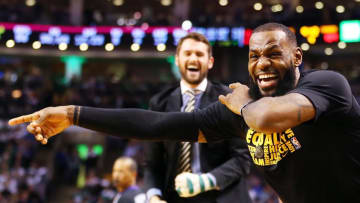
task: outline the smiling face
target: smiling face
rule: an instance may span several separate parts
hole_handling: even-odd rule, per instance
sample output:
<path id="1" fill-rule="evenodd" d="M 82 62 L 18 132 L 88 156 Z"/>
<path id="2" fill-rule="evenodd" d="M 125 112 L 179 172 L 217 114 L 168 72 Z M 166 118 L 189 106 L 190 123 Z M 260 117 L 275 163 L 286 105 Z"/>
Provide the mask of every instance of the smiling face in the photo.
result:
<path id="1" fill-rule="evenodd" d="M 180 48 L 176 55 L 176 65 L 179 67 L 181 75 L 183 81 L 191 87 L 195 87 L 200 84 L 203 79 L 207 77 L 208 71 L 210 69 L 213 67 L 213 61 L 214 61 L 213 57 L 209 55 L 209 49 L 208 45 L 203 42 L 194 40 L 195 39 L 188 38 L 183 41 Z"/>
<path id="2" fill-rule="evenodd" d="M 301 64 L 302 58 L 302 54 L 301 50 L 290 42 L 284 32 L 280 30 L 274 30 L 272 31 L 263 31 L 254 33 L 250 38 L 249 49 L 249 59 L 248 68 L 253 84 L 253 88 L 257 88 L 261 96 L 277 96 L 283 94 L 292 89 L 293 89 L 299 77 L 299 73 L 297 67 Z"/>

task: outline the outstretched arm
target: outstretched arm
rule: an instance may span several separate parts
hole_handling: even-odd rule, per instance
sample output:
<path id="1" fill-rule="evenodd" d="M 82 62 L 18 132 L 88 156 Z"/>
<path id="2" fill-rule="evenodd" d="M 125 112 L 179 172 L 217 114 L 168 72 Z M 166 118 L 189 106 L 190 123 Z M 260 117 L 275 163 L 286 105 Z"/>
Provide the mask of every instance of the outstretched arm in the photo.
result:
<path id="1" fill-rule="evenodd" d="M 180 112 L 166 113 L 137 109 L 109 109 L 75 106 L 61 106 L 57 107 L 48 107 L 32 114 L 18 117 L 10 120 L 9 125 L 15 125 L 27 122 L 30 122 L 27 128 L 30 133 L 34 134 L 36 139 L 45 145 L 49 138 L 61 132 L 72 125 L 77 125 L 89 129 L 98 131 L 125 138 L 148 140 L 175 140 L 198 141 L 199 131 L 199 125 L 193 113 L 184 113 Z"/>

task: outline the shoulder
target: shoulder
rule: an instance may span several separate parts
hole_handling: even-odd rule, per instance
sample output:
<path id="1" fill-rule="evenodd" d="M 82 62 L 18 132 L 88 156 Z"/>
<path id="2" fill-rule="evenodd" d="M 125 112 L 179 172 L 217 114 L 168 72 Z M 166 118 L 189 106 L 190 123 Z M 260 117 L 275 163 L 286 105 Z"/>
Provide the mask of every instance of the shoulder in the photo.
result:
<path id="1" fill-rule="evenodd" d="M 153 96 L 151 97 L 150 102 L 150 107 L 152 107 L 156 106 L 165 102 L 169 99 L 169 95 L 171 95 L 176 89 L 180 87 L 179 83 L 173 84 L 167 86 L 159 92 Z"/>
<path id="2" fill-rule="evenodd" d="M 127 190 L 123 195 L 119 202 L 128 202 L 141 203 L 145 203 L 146 201 L 146 196 L 140 189 L 136 188 L 136 189 Z"/>
<path id="3" fill-rule="evenodd" d="M 310 82 L 314 84 L 333 85 L 337 85 L 337 83 L 342 83 L 340 84 L 348 83 L 346 78 L 341 74 L 337 72 L 328 70 L 309 70 L 311 71 L 306 71 L 301 74 L 303 74 L 303 78 L 300 81 L 300 83 L 310 83 Z"/>
<path id="4" fill-rule="evenodd" d="M 211 87 L 212 91 L 213 91 L 219 94 L 226 94 L 231 92 L 231 89 L 227 86 L 221 83 L 217 82 L 209 81 L 209 85 L 211 85 Z"/>

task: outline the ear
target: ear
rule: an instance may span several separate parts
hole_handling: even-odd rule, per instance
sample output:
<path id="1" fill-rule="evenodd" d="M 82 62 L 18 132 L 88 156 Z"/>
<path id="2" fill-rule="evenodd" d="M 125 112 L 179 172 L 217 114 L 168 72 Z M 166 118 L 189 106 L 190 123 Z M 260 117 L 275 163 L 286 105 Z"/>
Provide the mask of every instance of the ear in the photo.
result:
<path id="1" fill-rule="evenodd" d="M 299 67 L 301 65 L 302 61 L 303 53 L 300 47 L 297 47 L 294 52 L 294 59 L 293 64 L 297 67 Z"/>
<path id="2" fill-rule="evenodd" d="M 214 57 L 211 56 L 209 60 L 208 67 L 209 70 L 212 69 L 214 62 Z"/>

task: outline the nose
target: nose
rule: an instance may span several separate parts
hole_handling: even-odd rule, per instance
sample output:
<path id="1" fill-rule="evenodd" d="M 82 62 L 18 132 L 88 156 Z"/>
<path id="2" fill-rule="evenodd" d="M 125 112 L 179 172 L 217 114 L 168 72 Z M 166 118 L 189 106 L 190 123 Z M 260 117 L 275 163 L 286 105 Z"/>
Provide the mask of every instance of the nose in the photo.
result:
<path id="1" fill-rule="evenodd" d="M 257 66 L 260 70 L 265 70 L 270 67 L 271 64 L 270 59 L 269 59 L 266 57 L 262 56 L 258 59 Z"/>
<path id="2" fill-rule="evenodd" d="M 197 57 L 195 53 L 192 53 L 189 58 L 189 61 L 196 61 L 197 59 Z"/>

